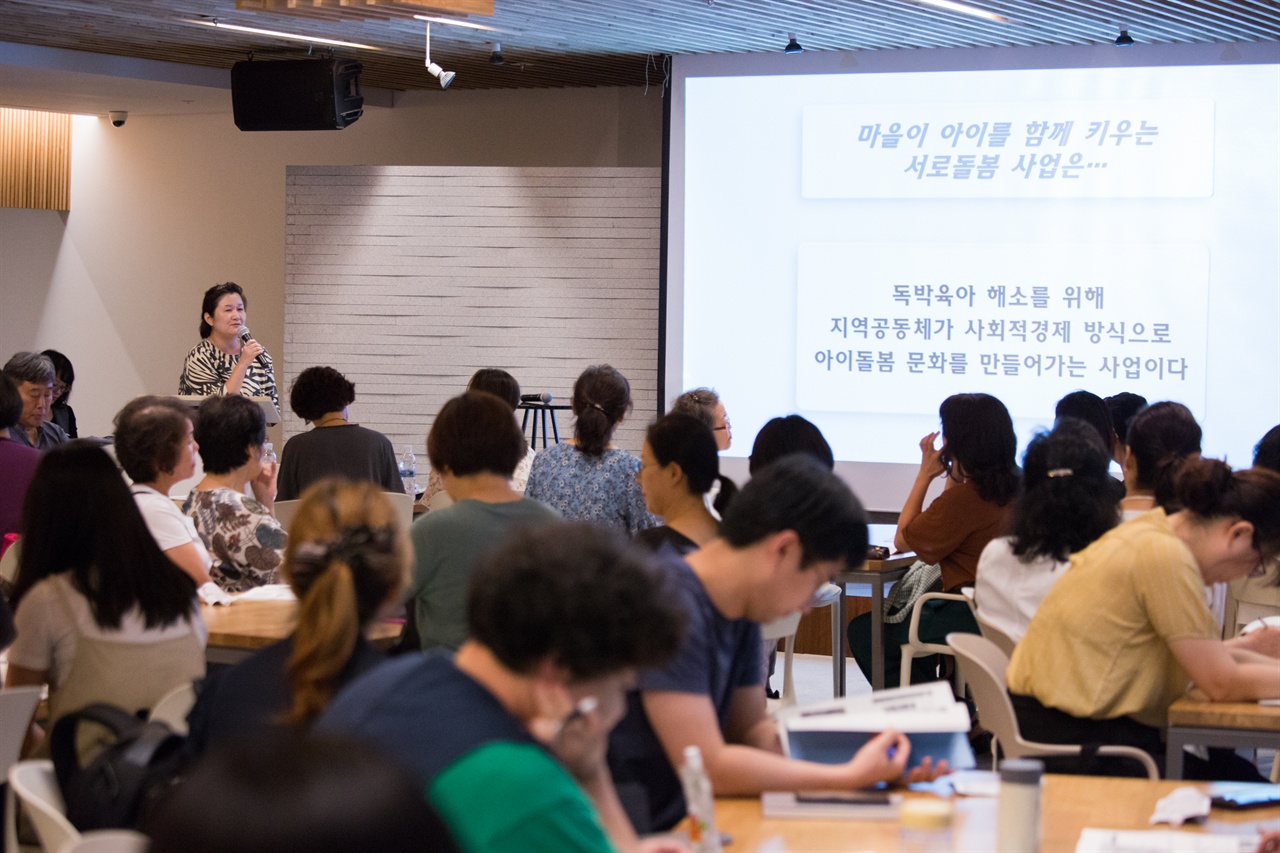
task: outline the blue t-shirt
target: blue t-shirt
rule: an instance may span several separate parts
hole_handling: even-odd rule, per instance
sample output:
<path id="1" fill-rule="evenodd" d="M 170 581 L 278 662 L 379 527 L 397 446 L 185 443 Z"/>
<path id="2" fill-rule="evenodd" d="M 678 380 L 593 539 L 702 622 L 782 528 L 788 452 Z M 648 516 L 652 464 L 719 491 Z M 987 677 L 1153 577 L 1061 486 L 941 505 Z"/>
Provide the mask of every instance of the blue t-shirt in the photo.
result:
<path id="1" fill-rule="evenodd" d="M 732 698 L 737 688 L 761 685 L 761 626 L 747 619 L 728 619 L 715 608 L 702 583 L 687 563 L 671 549 L 662 549 L 656 560 L 661 571 L 667 575 L 688 618 L 687 634 L 675 658 L 666 667 L 640 672 L 636 689 L 628 695 L 628 712 L 610 736 L 609 763 L 613 777 L 634 819 L 638 819 L 642 830 L 663 831 L 675 825 L 686 813 L 680 781 L 652 727 L 640 701 L 640 691 L 686 692 L 707 696 L 711 700 L 723 732 L 728 719 Z M 643 815 L 635 814 L 638 786 L 647 798 L 648 826 L 644 827 Z"/>

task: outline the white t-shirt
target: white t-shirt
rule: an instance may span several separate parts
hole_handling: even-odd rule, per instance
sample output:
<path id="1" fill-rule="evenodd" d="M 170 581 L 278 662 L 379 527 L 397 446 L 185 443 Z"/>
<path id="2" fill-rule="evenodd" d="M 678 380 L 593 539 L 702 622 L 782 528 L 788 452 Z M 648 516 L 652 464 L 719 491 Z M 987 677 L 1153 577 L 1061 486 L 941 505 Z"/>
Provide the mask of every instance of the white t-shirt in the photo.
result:
<path id="1" fill-rule="evenodd" d="M 1016 642 L 1021 640 L 1034 613 L 1055 582 L 1066 573 L 1069 563 L 1042 557 L 1025 562 L 1013 553 L 1011 537 L 999 537 L 988 543 L 981 554 L 977 565 L 974 601 L 981 619 L 996 628 Z"/>
<path id="2" fill-rule="evenodd" d="M 195 635 L 202 646 L 206 645 L 208 632 L 193 597 L 193 615 L 190 622 L 181 619 L 167 627 L 149 629 L 140 610 L 136 608 L 125 614 L 118 630 L 103 629 L 94 620 L 88 601 L 73 587 L 68 573 L 59 573 L 37 583 L 22 599 L 14 617 L 17 637 L 8 651 L 9 664 L 36 671 L 48 671 L 48 681 L 54 689 L 59 688 L 70 671 L 79 635 L 113 642 L 146 644 Z"/>
<path id="3" fill-rule="evenodd" d="M 202 558 L 206 571 L 211 565 L 211 559 L 206 548 L 197 533 L 193 520 L 182 512 L 171 498 L 148 486 L 134 483 L 132 490 L 135 501 L 150 532 L 160 549 L 164 551 L 190 543 L 195 545 Z"/>

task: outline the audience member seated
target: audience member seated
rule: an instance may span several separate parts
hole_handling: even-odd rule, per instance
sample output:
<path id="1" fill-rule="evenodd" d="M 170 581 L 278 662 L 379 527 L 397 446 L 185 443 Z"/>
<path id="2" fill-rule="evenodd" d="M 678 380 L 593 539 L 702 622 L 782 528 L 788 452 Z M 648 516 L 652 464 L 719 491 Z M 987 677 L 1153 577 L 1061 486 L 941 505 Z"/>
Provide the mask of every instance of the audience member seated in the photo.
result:
<path id="1" fill-rule="evenodd" d="M 519 849 L 531 853 L 630 850 L 642 847 L 623 811 L 604 758 L 608 732 L 625 711 L 625 692 L 638 668 L 665 664 L 678 646 L 683 622 L 670 592 L 654 573 L 644 553 L 606 529 L 584 524 L 561 524 L 520 532 L 474 570 L 467 606 L 469 637 L 455 654 L 408 655 L 388 662 L 344 688 L 317 724 L 320 731 L 343 731 L 368 740 L 405 765 L 464 850 L 474 853 Z"/>
<path id="2" fill-rule="evenodd" d="M 205 629 L 197 606 L 195 582 L 164 556 L 153 540 L 114 462 L 101 448 L 77 440 L 44 454 L 31 485 L 24 509 L 24 536 L 13 600 L 18 637 L 8 651 L 7 687 L 49 684 L 49 723 L 92 702 L 107 702 L 131 710 L 146 710 L 172 689 L 204 675 Z"/>
<path id="3" fill-rule="evenodd" d="M 391 760 L 365 744 L 345 738 L 329 737 L 273 737 L 236 742 L 209 754 L 163 801 L 148 827 L 150 853 L 347 853 L 364 850 L 382 853 L 458 853 L 458 846 L 409 776 Z"/>
<path id="4" fill-rule="evenodd" d="M 1043 597 L 1068 568 L 1069 555 L 1080 550 L 1117 524 L 1119 511 L 1108 473 L 1111 457 L 1090 424 L 1068 417 L 1059 419 L 1051 432 L 1037 434 L 1027 446 L 1023 464 L 1023 491 L 1013 505 L 1011 535 L 994 539 L 982 550 L 977 569 L 975 600 L 980 617 L 1014 641 L 1020 640 Z"/>
<path id="5" fill-rule="evenodd" d="M 262 649 L 234 667 L 216 673 L 207 680 L 189 717 L 191 749 L 198 753 L 222 743 L 284 725 L 300 730 L 307 728 L 339 689 L 384 659 L 381 654 L 364 636 L 365 630 L 397 600 L 406 583 L 411 556 L 409 543 L 389 499 L 374 484 L 321 479 L 306 491 L 294 520 L 281 572 L 299 600 L 298 624 L 293 636 Z"/>
<path id="6" fill-rule="evenodd" d="M 1103 399 L 1110 413 L 1113 427 L 1118 442 L 1115 451 L 1113 458 L 1116 463 L 1123 466 L 1125 451 L 1128 441 L 1128 429 L 1133 418 L 1137 413 L 1148 405 L 1147 399 L 1139 394 L 1128 392 L 1121 392 Z"/>
<path id="7" fill-rule="evenodd" d="M 197 446 L 188 408 L 171 398 L 144 395 L 128 403 L 115 417 L 114 446 L 117 460 L 133 483 L 131 491 L 150 532 L 165 555 L 201 585 L 210 580 L 211 558 L 191 519 L 180 511 L 169 493 L 174 484 L 190 478 L 195 474 Z"/>
<path id="8" fill-rule="evenodd" d="M 681 393 L 672 404 L 670 412 L 689 415 L 697 418 L 712 430 L 719 452 L 730 449 L 732 442 L 731 423 L 722 400 L 714 389 L 703 387 Z M 736 483 L 724 475 L 719 475 L 707 495 L 710 511 L 719 519 L 738 490 Z"/>
<path id="9" fill-rule="evenodd" d="M 265 584 L 275 583 L 288 534 L 273 515 L 277 464 L 261 461 L 266 435 L 265 416 L 256 404 L 241 396 L 217 396 L 206 399 L 200 407 L 194 432 L 206 475 L 189 494 L 182 510 L 194 519 L 195 527 L 213 559 L 211 579 L 226 592 L 237 593 Z M 254 497 L 242 491 L 248 482 Z"/>
<path id="10" fill-rule="evenodd" d="M 555 508 L 567 519 L 600 523 L 632 535 L 659 522 L 646 511 L 643 495 L 634 477 L 641 463 L 633 454 L 611 446 L 612 435 L 632 406 L 629 383 L 617 370 L 607 365 L 591 366 L 579 377 L 574 386 L 572 408 L 576 418 L 574 440 L 545 449 L 535 458 L 526 494 Z"/>
<path id="11" fill-rule="evenodd" d="M 748 461 L 749 471 L 753 477 L 759 471 L 781 458 L 794 453 L 804 453 L 818 460 L 829 470 L 834 470 L 834 456 L 829 444 L 818 427 L 800 415 L 793 414 L 783 417 L 776 417 L 767 422 L 757 434 Z"/>
<path id="12" fill-rule="evenodd" d="M 874 737 L 845 764 L 817 764 L 782 757 L 776 723 L 767 715 L 760 668 L 761 624 L 806 608 L 816 589 L 840 571 L 861 565 L 866 553 L 867 531 L 863 509 L 846 485 L 817 461 L 796 454 L 768 466 L 743 487 L 730 506 L 722 525 L 722 537 L 683 557 L 668 549 L 655 557 L 665 582 L 676 590 L 689 627 L 675 659 L 663 667 L 642 671 L 627 702 L 627 715 L 610 737 L 609 764 L 624 801 L 648 803 L 648 814 L 632 816 L 650 823 L 640 829 L 664 830 L 673 827 L 687 812 L 676 770 L 688 745 L 698 745 L 714 790 L 718 796 L 746 796 L 774 790 L 852 790 L 902 778 L 911 747 L 905 736 L 889 730 Z M 927 764 L 908 777 L 917 780 L 934 774 Z"/>
<path id="13" fill-rule="evenodd" d="M 278 393 L 271 356 L 260 343 L 253 339 L 241 340 L 241 331 L 247 323 L 247 300 L 241 287 L 232 281 L 210 287 L 203 296 L 199 329 L 201 340 L 186 356 L 179 380 L 178 394 L 204 396 L 221 394 L 267 397 L 279 408 Z"/>
<path id="14" fill-rule="evenodd" d="M 1058 401 L 1055 407 L 1055 419 L 1069 417 L 1081 420 L 1093 427 L 1107 449 L 1109 457 L 1114 457 L 1117 453 L 1117 434 L 1113 425 L 1112 410 L 1102 398 L 1088 391 L 1079 390 L 1066 395 Z"/>
<path id="15" fill-rule="evenodd" d="M 11 437 L 10 428 L 17 426 L 22 416 L 24 402 L 14 381 L 7 373 L 0 373 L 0 536 L 19 531 L 23 503 L 27 490 L 40 459 L 40 452 Z"/>
<path id="16" fill-rule="evenodd" d="M 458 648 L 467 636 L 466 597 L 472 571 L 483 552 L 496 549 L 515 528 L 544 525 L 560 520 L 557 512 L 537 501 L 523 496 L 512 488 L 509 480 L 527 445 L 507 403 L 488 392 L 470 391 L 447 402 L 437 416 L 427 437 L 427 451 L 433 470 L 438 472 L 453 503 L 416 521 L 411 531 L 415 559 L 409 600 L 419 648 Z"/>
<path id="17" fill-rule="evenodd" d="M 714 434 L 698 418 L 673 412 L 658 420 L 648 428 L 641 455 L 641 466 L 637 476 L 649 512 L 664 519 L 665 524 L 640 531 L 635 539 L 656 551 L 666 544 L 685 555 L 719 536 L 719 521 L 708 511 L 704 497 L 718 476 L 718 457 Z"/>
<path id="18" fill-rule="evenodd" d="M 1188 458 L 1175 483 L 1181 510 L 1170 514 L 1160 507 L 1114 529 L 1071 558 L 1071 567 L 1045 597 L 1014 653 L 1007 679 L 1023 735 L 1031 741 L 1127 745 L 1145 749 L 1162 768 L 1168 707 L 1193 684 L 1214 701 L 1247 701 L 1280 697 L 1280 630 L 1268 628 L 1224 642 L 1205 602 L 1205 585 L 1247 576 L 1280 552 L 1280 475 L 1260 468 L 1234 472 L 1221 460 Z M 1228 750 L 1211 749 L 1208 763 L 1190 753 L 1184 757 L 1187 778 L 1263 781 L 1251 763 Z M 1046 759 L 1051 769 L 1093 773 L 1135 773 L 1138 767 L 1095 757 L 1088 759 Z"/>
<path id="19" fill-rule="evenodd" d="M 69 398 L 75 378 L 74 368 L 69 358 L 57 350 L 49 349 L 40 353 L 50 359 L 55 369 L 55 377 L 52 389 L 53 401 L 50 410 L 50 420 L 61 428 L 72 439 L 78 438 L 78 433 L 75 415 L 69 404 Z"/>
<path id="20" fill-rule="evenodd" d="M 1269 430 L 1254 448 L 1253 466 L 1280 472 L 1280 424 Z"/>
<path id="21" fill-rule="evenodd" d="M 349 480 L 373 482 L 388 492 L 404 493 L 394 447 L 383 433 L 348 422 L 348 407 L 355 401 L 355 385 L 333 367 L 309 367 L 299 374 L 291 389 L 289 406 L 298 417 L 313 424 L 314 429 L 291 437 L 282 450 L 279 470 L 277 500 L 295 500 L 314 482 L 325 477 L 341 477 Z"/>
<path id="22" fill-rule="evenodd" d="M 470 378 L 467 391 L 483 391 L 495 395 L 508 404 L 514 417 L 521 400 L 520 386 L 516 379 L 505 370 L 494 368 L 481 368 Z M 421 502 L 428 511 L 448 505 L 449 500 L 439 473 L 433 468 L 430 472 L 426 488 Z M 526 451 L 511 476 L 511 488 L 521 494 L 525 493 L 535 454 L 533 446 L 526 446 Z"/>
<path id="23" fill-rule="evenodd" d="M 1019 476 L 1015 461 L 1016 439 L 1009 413 L 1001 401 L 987 394 L 960 394 L 945 398 L 940 407 L 942 449 L 934 448 L 939 433 L 930 433 L 920 440 L 922 463 L 899 517 L 894 543 L 900 551 L 914 551 L 921 563 L 898 584 L 903 589 L 922 593 L 939 587 L 929 566 L 938 566 L 941 591 L 953 594 L 974 583 L 979 555 L 991 540 L 1008 532 L 1010 508 L 1019 488 Z M 967 603 L 957 601 L 931 600 L 923 603 L 918 635 L 923 642 L 943 644 L 947 634 L 956 631 L 976 633 L 978 629 Z M 885 687 L 899 686 L 901 647 L 908 639 L 912 598 L 895 601 L 903 608 L 891 615 L 885 629 Z M 871 679 L 871 621 L 869 612 L 852 620 L 848 630 L 850 648 L 864 674 Z M 937 656 L 928 656 L 912 661 L 912 682 L 937 679 Z M 926 509 L 922 506 L 931 482 L 941 475 L 946 477 L 944 489 Z"/>
<path id="24" fill-rule="evenodd" d="M 32 352 L 20 352 L 13 355 L 5 365 L 3 371 L 14 383 L 23 402 L 23 408 L 17 424 L 9 426 L 8 437 L 21 445 L 43 451 L 70 440 L 62 428 L 48 419 L 53 397 L 52 389 L 56 374 L 52 362 L 45 356 Z"/>
<path id="25" fill-rule="evenodd" d="M 1246 623 L 1264 613 L 1270 614 L 1280 611 L 1280 560 L 1272 560 L 1264 565 L 1263 571 L 1229 583 L 1230 594 L 1237 606 L 1232 608 L 1233 621 L 1227 626 L 1229 633 L 1234 633 L 1239 623 Z M 1280 426 L 1276 426 L 1267 432 L 1254 448 L 1253 467 L 1280 472 Z M 1250 616 L 1239 612 L 1239 603 L 1245 603 L 1260 605 L 1267 609 L 1261 611 L 1255 610 Z"/>
<path id="26" fill-rule="evenodd" d="M 1179 402 L 1158 402 L 1140 411 L 1130 422 L 1123 468 L 1126 492 L 1121 504 L 1122 520 L 1126 521 L 1141 516 L 1158 505 L 1171 512 L 1177 509 L 1173 483 L 1179 466 L 1186 457 L 1200 454 L 1202 431 L 1189 409 Z"/>

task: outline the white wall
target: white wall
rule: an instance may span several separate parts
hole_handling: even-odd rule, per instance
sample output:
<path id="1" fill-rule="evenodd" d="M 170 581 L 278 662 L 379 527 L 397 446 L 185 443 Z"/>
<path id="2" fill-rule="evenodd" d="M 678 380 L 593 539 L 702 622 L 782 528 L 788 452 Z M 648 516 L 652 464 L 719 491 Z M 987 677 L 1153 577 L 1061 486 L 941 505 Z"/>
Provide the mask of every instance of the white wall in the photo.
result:
<path id="1" fill-rule="evenodd" d="M 140 393 L 174 393 L 184 354 L 197 340 L 200 295 L 213 283 L 232 279 L 245 287 L 249 300 L 249 327 L 277 358 L 278 377 L 282 379 L 286 165 L 407 165 L 660 166 L 662 105 L 657 88 L 648 93 L 630 89 L 423 92 L 399 96 L 393 109 L 369 108 L 358 123 L 340 132 L 242 133 L 231 122 L 229 94 L 224 115 L 132 116 L 125 128 L 113 129 L 105 119 L 77 118 L 73 123 L 72 208 L 69 213 L 0 209 L 0 359 L 17 350 L 55 348 L 67 353 L 76 366 L 77 380 L 72 399 L 82 434 L 109 434 L 111 417 L 127 399 Z"/>

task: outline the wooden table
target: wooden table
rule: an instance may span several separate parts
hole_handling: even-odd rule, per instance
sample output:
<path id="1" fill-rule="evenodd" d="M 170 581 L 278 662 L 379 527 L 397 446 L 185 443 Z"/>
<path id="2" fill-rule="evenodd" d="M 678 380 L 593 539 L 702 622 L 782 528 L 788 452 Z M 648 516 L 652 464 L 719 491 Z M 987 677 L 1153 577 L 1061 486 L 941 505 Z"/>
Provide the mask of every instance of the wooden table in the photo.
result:
<path id="1" fill-rule="evenodd" d="M 886 583 L 900 579 L 917 559 L 914 553 L 903 553 L 880 560 L 867 560 L 857 571 L 838 573 L 833 582 L 844 588 L 851 583 L 870 583 L 872 589 L 871 604 L 872 677 L 871 684 L 873 690 L 883 689 L 884 685 L 884 636 L 883 603 Z M 845 615 L 844 594 L 833 603 L 831 610 L 832 635 L 833 693 L 836 698 L 846 695 L 845 634 Z"/>
<path id="2" fill-rule="evenodd" d="M 293 632 L 296 622 L 297 601 L 270 600 L 266 601 L 239 601 L 230 605 L 201 605 L 201 612 L 209 634 L 206 652 L 206 662 L 233 664 L 247 657 L 254 651 L 285 638 Z M 394 644 L 402 628 L 399 622 L 380 621 L 372 625 L 368 638 L 384 650 Z"/>
<path id="3" fill-rule="evenodd" d="M 1042 789 L 1041 852 L 1074 851 L 1081 832 L 1087 827 L 1123 830 L 1168 829 L 1166 825 L 1152 826 L 1147 822 L 1158 800 L 1184 783 L 1128 778 L 1046 775 Z M 733 837 L 725 851 L 752 853 L 768 840 L 782 838 L 785 851 L 890 851 L 898 848 L 898 823 L 892 820 L 763 819 L 759 798 L 719 798 L 715 804 L 718 828 Z M 967 798 L 955 797 L 954 849 L 958 851 L 995 851 L 997 818 L 997 798 Z M 1242 812 L 1212 810 L 1207 827 L 1188 826 L 1182 831 L 1252 834 L 1257 823 L 1280 819 L 1280 807 Z M 907 797 L 928 797 L 932 794 L 908 792 Z"/>
<path id="4" fill-rule="evenodd" d="M 1260 705 L 1256 702 L 1230 703 L 1209 702 L 1186 697 L 1176 701 L 1169 709 L 1166 760 L 1166 777 L 1170 779 L 1182 779 L 1184 747 L 1193 744 L 1198 745 L 1237 748 L 1280 748 L 1280 707 Z"/>

